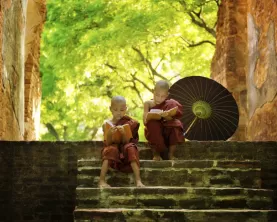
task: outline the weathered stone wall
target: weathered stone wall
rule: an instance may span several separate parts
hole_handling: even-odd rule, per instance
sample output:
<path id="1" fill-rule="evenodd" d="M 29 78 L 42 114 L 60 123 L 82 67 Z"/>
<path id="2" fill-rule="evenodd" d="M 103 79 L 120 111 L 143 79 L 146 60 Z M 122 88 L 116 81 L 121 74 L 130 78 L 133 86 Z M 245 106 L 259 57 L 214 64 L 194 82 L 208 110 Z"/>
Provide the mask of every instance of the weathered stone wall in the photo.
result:
<path id="1" fill-rule="evenodd" d="M 51 221 L 68 222 L 73 221 L 73 211 L 75 207 L 75 191 L 77 184 L 77 159 L 94 156 L 99 156 L 101 147 L 100 142 L 67 143 L 15 142 L 6 142 L 0 141 L 0 210 L 1 214 L 0 221 L 11 222 L 31 221 L 35 222 L 44 221 Z"/>
<path id="2" fill-rule="evenodd" d="M 247 100 L 246 75 L 247 53 L 247 0 L 232 0 L 234 1 L 223 0 L 219 8 L 218 16 L 216 49 L 211 66 L 211 78 L 212 78 L 227 88 L 233 95 L 237 102 L 239 107 L 240 117 L 238 129 L 232 138 L 232 140 L 245 140 L 246 126 L 248 121 L 247 116 L 247 106 L 246 108 Z"/>
<path id="3" fill-rule="evenodd" d="M 77 143 L 61 142 L 10 142 L 0 141 L 0 210 L 1 214 L 0 221 L 18 222 L 27 221 L 31 222 L 50 221 L 68 222 L 73 221 L 73 212 L 75 205 L 75 200 L 77 181 L 77 160 L 84 158 L 88 159 L 93 158 L 99 159 L 102 142 L 81 142 Z M 220 159 L 243 160 L 247 159 L 254 160 L 261 160 L 261 164 L 262 188 L 269 188 L 277 190 L 277 142 L 188 142 L 183 145 L 178 147 L 178 154 L 192 160 Z M 143 149 L 143 143 L 139 143 L 140 159 L 151 159 L 151 149 Z"/>
<path id="4" fill-rule="evenodd" d="M 263 1 L 253 0 L 249 0 L 248 11 L 248 43 L 249 57 L 247 78 L 248 100 L 248 108 L 249 123 L 247 129 L 247 140 L 277 140 L 277 79 L 277 2 L 273 0 Z"/>
<path id="5" fill-rule="evenodd" d="M 22 5 L 25 1 L 16 0 L 18 1 L 1 1 L 1 14 L 2 26 L 0 27 L 2 35 L 1 48 L 1 68 L 0 77 L 1 81 L 0 90 L 0 139 L 15 140 L 23 139 L 24 131 L 24 74 L 24 54 L 25 18 Z"/>
<path id="6" fill-rule="evenodd" d="M 39 70 L 40 37 L 42 30 L 46 12 L 46 0 L 30 0 L 26 1 L 14 0 L 1 1 L 0 24 L 0 45 L 1 49 L 0 74 L 0 140 L 35 140 L 37 137 L 36 133 L 39 123 L 39 115 L 41 92 L 41 86 Z"/>
<path id="7" fill-rule="evenodd" d="M 276 118 L 277 102 L 277 45 L 276 41 L 277 33 L 277 3 L 273 0 L 264 1 L 252 0 L 235 0 L 233 1 L 223 0 L 219 10 L 219 16 L 217 30 L 217 35 L 216 52 L 214 56 L 211 69 L 212 73 L 212 78 L 221 83 L 230 91 L 232 92 L 238 104 L 240 113 L 240 120 L 238 129 L 232 139 L 235 140 L 245 140 L 256 141 L 277 140 L 277 122 Z"/>
<path id="8" fill-rule="evenodd" d="M 3 7 L 3 3 L 4 2 L 0 1 L 0 98 L 4 97 L 3 96 L 2 82 L 3 68 L 3 56 L 2 52 L 3 38 L 3 29 L 2 31 L 3 23 L 3 13 L 4 9 Z M 3 135 L 3 119 L 4 115 L 2 114 L 0 114 L 0 138 L 3 138 L 2 133 Z M 2 112 L 2 106 L 0 103 L 0 109 Z"/>
<path id="9" fill-rule="evenodd" d="M 34 140 L 38 139 L 39 134 L 38 133 L 40 121 L 40 114 L 41 92 L 41 81 L 39 69 L 40 45 L 41 34 L 43 29 L 43 25 L 45 21 L 46 13 L 46 0 L 28 0 L 27 15 L 26 31 L 25 40 L 25 133 L 24 140 Z"/>

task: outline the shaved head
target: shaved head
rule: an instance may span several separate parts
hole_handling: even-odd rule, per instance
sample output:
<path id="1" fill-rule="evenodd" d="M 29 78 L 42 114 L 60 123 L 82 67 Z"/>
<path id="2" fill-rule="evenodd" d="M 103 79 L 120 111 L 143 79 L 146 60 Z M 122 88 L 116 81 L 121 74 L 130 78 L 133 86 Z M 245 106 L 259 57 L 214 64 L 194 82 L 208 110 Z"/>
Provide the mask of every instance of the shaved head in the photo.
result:
<path id="1" fill-rule="evenodd" d="M 126 113 L 127 109 L 126 102 L 125 98 L 122 96 L 115 96 L 111 99 L 111 104 L 110 109 L 111 113 L 112 111 L 113 121 L 117 121 L 123 117 Z"/>
<path id="2" fill-rule="evenodd" d="M 169 83 L 167 81 L 163 80 L 158 80 L 160 81 L 157 81 L 155 85 L 154 90 L 163 90 L 168 91 L 170 87 L 169 88 Z"/>
<path id="3" fill-rule="evenodd" d="M 115 96 L 113 97 L 112 97 L 111 101 L 111 105 L 116 104 L 117 104 L 121 103 L 126 105 L 126 101 L 124 97 L 122 96 Z"/>
<path id="4" fill-rule="evenodd" d="M 166 100 L 168 96 L 169 88 L 169 83 L 167 81 L 163 80 L 160 80 L 156 82 L 154 89 L 153 95 L 153 99 L 155 104 L 160 104 Z"/>

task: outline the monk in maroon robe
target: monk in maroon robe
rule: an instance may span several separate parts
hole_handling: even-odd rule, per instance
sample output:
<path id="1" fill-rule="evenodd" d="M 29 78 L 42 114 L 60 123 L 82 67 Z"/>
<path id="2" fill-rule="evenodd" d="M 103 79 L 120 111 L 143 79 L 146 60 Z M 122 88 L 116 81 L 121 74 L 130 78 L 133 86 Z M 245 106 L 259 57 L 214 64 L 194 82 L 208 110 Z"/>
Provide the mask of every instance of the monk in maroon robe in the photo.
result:
<path id="1" fill-rule="evenodd" d="M 153 96 L 153 100 L 146 101 L 144 104 L 144 123 L 146 127 L 145 130 L 145 136 L 153 152 L 153 160 L 162 160 L 161 155 L 168 147 L 168 157 L 170 160 L 175 159 L 174 154 L 176 148 L 176 144 L 184 142 L 183 129 L 183 124 L 179 119 L 183 113 L 182 105 L 177 101 L 172 99 L 168 99 L 168 95 L 169 85 L 167 81 L 161 80 L 156 83 L 154 90 Z M 159 120 L 147 120 L 147 115 L 151 109 L 157 109 L 165 111 L 173 108 L 177 106 L 177 110 L 174 116 L 168 116 L 167 112 L 159 114 L 163 117 Z"/>
<path id="2" fill-rule="evenodd" d="M 130 117 L 125 115 L 127 107 L 125 98 L 121 96 L 116 96 L 112 98 L 111 103 L 110 110 L 112 114 L 112 119 L 107 121 L 103 125 L 103 131 L 106 131 L 105 124 L 109 123 L 112 127 L 107 130 L 105 139 L 104 140 L 104 147 L 102 150 L 102 166 L 101 170 L 99 183 L 99 187 L 109 187 L 105 180 L 105 177 L 109 167 L 119 171 L 128 173 L 133 171 L 135 179 L 136 186 L 140 187 L 144 186 L 141 181 L 140 174 L 140 168 L 138 150 L 137 145 L 139 137 L 138 135 L 139 123 L 135 120 Z M 127 137 L 126 132 L 122 126 L 128 123 L 131 133 L 132 137 Z M 113 136 L 118 132 L 121 136 L 121 141 L 115 141 Z"/>

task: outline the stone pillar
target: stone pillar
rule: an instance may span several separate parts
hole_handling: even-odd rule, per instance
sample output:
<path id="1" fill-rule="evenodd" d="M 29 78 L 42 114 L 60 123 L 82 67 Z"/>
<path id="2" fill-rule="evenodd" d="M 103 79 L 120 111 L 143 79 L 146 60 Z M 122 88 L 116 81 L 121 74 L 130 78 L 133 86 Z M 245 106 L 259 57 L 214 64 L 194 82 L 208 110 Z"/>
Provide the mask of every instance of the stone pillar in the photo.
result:
<path id="1" fill-rule="evenodd" d="M 222 84 L 225 87 L 232 93 L 238 104 L 240 115 L 240 119 L 238 129 L 230 140 L 245 140 L 246 136 L 246 127 L 248 119 L 247 116 L 247 101 L 246 75 L 247 55 L 247 0 L 223 0 L 219 8 L 217 30 L 216 50 L 212 61 L 211 70 L 211 78 Z"/>
<path id="2" fill-rule="evenodd" d="M 1 5 L 0 28 L 1 32 L 0 47 L 1 45 L 0 82 L 0 140 L 19 140 L 23 139 L 24 131 L 24 52 L 25 24 L 26 18 L 24 12 L 24 7 L 27 3 L 26 1 L 14 0 L 1 0 Z"/>
<path id="3" fill-rule="evenodd" d="M 46 13 L 46 0 L 1 0 L 0 15 L 0 45 L 1 49 L 0 60 L 0 140 L 34 140 L 38 138 L 36 132 L 39 125 L 41 89 L 39 66 L 40 37 Z"/>
<path id="4" fill-rule="evenodd" d="M 2 82 L 3 76 L 3 56 L 2 52 L 3 44 L 3 16 L 4 8 L 3 3 L 1 0 L 0 2 L 0 102 L 3 102 L 2 101 L 1 98 L 3 98 L 4 97 L 3 92 L 3 80 Z M 0 141 L 3 137 L 4 130 L 3 127 L 3 122 L 4 114 L 2 113 L 3 109 L 1 103 L 0 104 Z"/>
<path id="5" fill-rule="evenodd" d="M 249 59 L 247 74 L 248 102 L 247 100 L 249 121 L 247 128 L 247 140 L 272 140 L 277 141 L 277 86 L 277 16 L 277 2 L 274 0 L 261 1 L 257 0 L 248 0 L 248 37 Z"/>
<path id="6" fill-rule="evenodd" d="M 41 81 L 39 69 L 40 47 L 40 42 L 42 30 L 46 15 L 46 0 L 28 0 L 27 15 L 26 33 L 25 42 L 25 133 L 24 140 L 37 140 L 39 135 L 40 115 L 41 93 Z"/>

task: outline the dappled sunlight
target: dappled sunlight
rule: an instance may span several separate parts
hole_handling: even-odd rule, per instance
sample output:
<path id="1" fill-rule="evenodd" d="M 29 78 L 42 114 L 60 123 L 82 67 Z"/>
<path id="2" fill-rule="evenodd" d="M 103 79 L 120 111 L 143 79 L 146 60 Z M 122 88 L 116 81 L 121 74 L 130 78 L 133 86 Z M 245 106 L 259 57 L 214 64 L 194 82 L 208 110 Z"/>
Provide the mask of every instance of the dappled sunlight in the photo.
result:
<path id="1" fill-rule="evenodd" d="M 101 127 L 104 120 L 110 118 L 109 106 L 111 97 L 115 95 L 122 95 L 127 99 L 128 114 L 139 121 L 141 125 L 139 132 L 141 140 L 144 140 L 144 127 L 142 123 L 143 101 L 151 99 L 155 80 L 166 79 L 172 84 L 181 78 L 193 75 L 209 76 L 211 60 L 214 53 L 214 46 L 210 42 L 215 43 L 215 38 L 210 32 L 217 19 L 217 7 L 215 3 L 211 3 L 201 6 L 203 10 L 201 22 L 205 23 L 210 29 L 205 29 L 204 25 L 200 26 L 192 20 L 190 13 L 194 10 L 199 12 L 199 6 L 192 2 L 185 5 L 178 2 L 173 2 L 165 0 L 154 1 L 150 0 L 136 1 L 103 1 L 105 0 L 86 2 L 69 0 L 66 5 L 57 0 L 47 0 L 47 17 L 41 43 L 41 66 L 43 90 L 43 98 L 41 108 L 41 123 L 47 127 L 48 131 L 41 130 L 41 140 L 55 140 L 54 134 L 65 140 L 86 140 L 97 139 L 101 137 Z M 202 43 L 206 39 L 208 43 Z M 198 15 L 194 14 L 196 20 Z"/>
<path id="2" fill-rule="evenodd" d="M 72 97 L 73 93 L 74 95 L 75 89 L 73 84 L 67 84 L 66 89 L 65 87 L 65 92 L 67 97 Z"/>
<path id="3" fill-rule="evenodd" d="M 35 137 L 36 141 L 37 140 L 39 139 L 40 129 L 40 121 L 41 109 L 40 111 L 41 107 L 41 101 L 33 100 L 33 106 L 32 106 L 33 108 L 32 113 L 33 111 L 32 117 L 34 120 Z"/>

